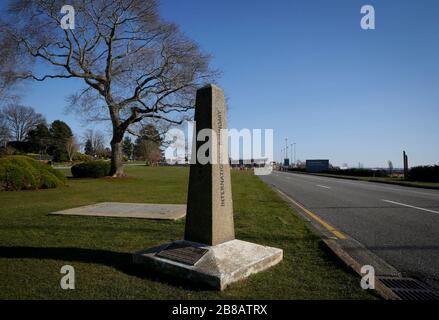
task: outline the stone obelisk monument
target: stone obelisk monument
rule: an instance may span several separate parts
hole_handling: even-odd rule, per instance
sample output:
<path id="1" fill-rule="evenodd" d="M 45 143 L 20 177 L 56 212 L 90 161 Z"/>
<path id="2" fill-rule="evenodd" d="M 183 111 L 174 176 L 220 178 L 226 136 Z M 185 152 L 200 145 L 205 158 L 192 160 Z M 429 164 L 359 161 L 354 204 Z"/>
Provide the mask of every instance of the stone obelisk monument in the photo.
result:
<path id="1" fill-rule="evenodd" d="M 283 257 L 282 250 L 235 239 L 230 169 L 228 161 L 227 133 L 225 100 L 223 91 L 215 85 L 209 85 L 197 90 L 195 116 L 196 123 L 193 143 L 189 182 L 186 220 L 184 240 L 162 245 L 157 247 L 138 252 L 133 255 L 134 263 L 142 264 L 155 272 L 186 279 L 197 284 L 204 284 L 219 290 L 223 290 L 230 284 L 275 265 L 281 261 Z"/>
<path id="2" fill-rule="evenodd" d="M 211 136 L 204 141 L 193 140 L 192 163 L 190 170 L 185 236 L 185 240 L 206 244 L 212 246 L 235 239 L 233 216 L 233 208 L 231 187 L 230 170 L 227 154 L 228 150 L 227 139 L 221 139 L 221 130 L 226 128 L 226 113 L 224 93 L 221 89 L 214 85 L 209 85 L 197 91 L 195 116 L 196 128 L 195 132 L 199 133 L 204 130 L 211 131 Z M 195 156 L 203 145 L 208 152 L 203 154 L 210 163 L 202 164 L 202 160 Z M 226 157 L 220 157 L 225 153 Z"/>

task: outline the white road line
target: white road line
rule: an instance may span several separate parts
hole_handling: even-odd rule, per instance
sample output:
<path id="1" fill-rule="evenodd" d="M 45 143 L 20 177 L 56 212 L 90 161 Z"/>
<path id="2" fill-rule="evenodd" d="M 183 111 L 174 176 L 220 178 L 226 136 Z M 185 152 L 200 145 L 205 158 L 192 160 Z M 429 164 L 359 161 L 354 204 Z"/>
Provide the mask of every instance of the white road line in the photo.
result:
<path id="1" fill-rule="evenodd" d="M 336 178 L 320 176 L 313 176 L 309 175 L 305 177 L 305 174 L 285 173 L 288 174 L 292 174 L 298 176 L 300 175 L 303 180 L 307 180 L 311 181 L 313 180 L 326 181 L 329 179 L 335 180 L 332 182 L 338 183 L 363 186 L 369 188 L 394 191 L 399 191 L 411 193 L 416 194 L 432 196 L 438 196 L 438 193 L 421 192 L 404 188 L 412 188 L 408 186 L 402 186 L 396 185 L 401 188 L 386 187 L 383 183 L 380 186 L 378 182 L 371 182 L 359 180 L 351 180 Z"/>
<path id="2" fill-rule="evenodd" d="M 436 213 L 439 214 L 439 212 L 437 211 L 432 210 L 418 207 L 401 203 L 388 200 L 381 200 L 388 203 L 389 203 L 398 205 L 411 208 L 428 212 L 432 213 Z"/>
<path id="3" fill-rule="evenodd" d="M 331 189 L 332 188 L 327 186 L 321 185 L 316 185 L 316 186 L 327 189 Z"/>

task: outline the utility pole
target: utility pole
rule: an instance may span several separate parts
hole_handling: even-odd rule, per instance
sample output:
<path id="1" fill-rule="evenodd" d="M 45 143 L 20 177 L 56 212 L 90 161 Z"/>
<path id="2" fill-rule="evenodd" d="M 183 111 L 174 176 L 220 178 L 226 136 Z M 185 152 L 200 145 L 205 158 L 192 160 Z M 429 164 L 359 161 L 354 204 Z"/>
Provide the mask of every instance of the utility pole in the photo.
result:
<path id="1" fill-rule="evenodd" d="M 296 164 L 296 143 L 293 143 L 294 149 L 294 164 Z"/>
<path id="2" fill-rule="evenodd" d="M 404 172 L 404 180 L 408 180 L 408 157 L 405 151 L 403 151 L 403 156 Z"/>
<path id="3" fill-rule="evenodd" d="M 292 162 L 293 158 L 293 144 L 290 145 L 291 147 L 290 151 L 291 149 L 291 157 L 290 158 Z"/>

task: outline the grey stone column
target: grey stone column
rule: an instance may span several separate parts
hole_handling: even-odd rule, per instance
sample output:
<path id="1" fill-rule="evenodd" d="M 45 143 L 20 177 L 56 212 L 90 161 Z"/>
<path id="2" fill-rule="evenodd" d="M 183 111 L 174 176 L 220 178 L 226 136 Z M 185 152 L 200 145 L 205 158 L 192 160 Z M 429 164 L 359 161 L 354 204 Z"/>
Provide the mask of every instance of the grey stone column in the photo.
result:
<path id="1" fill-rule="evenodd" d="M 205 151 L 206 145 L 211 160 L 217 160 L 206 164 L 199 163 L 199 159 L 191 163 L 190 172 L 185 233 L 185 240 L 213 246 L 235 239 L 230 171 L 229 163 L 220 163 L 221 152 L 228 152 L 227 140 L 220 138 L 220 131 L 227 128 L 226 121 L 226 112 L 224 92 L 218 87 L 214 85 L 209 85 L 197 91 L 195 115 L 196 126 L 195 131 L 196 135 L 193 141 L 195 145 L 192 152 L 192 158 L 196 155 L 202 145 Z M 212 129 L 216 134 L 217 139 L 206 138 L 205 141 L 197 141 L 198 132 L 205 129 Z M 219 152 L 211 152 L 215 149 Z"/>

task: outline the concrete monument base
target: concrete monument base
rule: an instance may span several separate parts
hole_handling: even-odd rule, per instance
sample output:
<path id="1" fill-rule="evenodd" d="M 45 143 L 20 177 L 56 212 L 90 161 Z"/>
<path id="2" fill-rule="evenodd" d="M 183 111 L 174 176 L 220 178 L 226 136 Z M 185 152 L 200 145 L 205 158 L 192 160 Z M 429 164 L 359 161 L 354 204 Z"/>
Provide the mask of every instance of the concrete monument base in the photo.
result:
<path id="1" fill-rule="evenodd" d="M 145 265 L 148 269 L 176 277 L 186 279 L 193 283 L 205 285 L 218 290 L 223 290 L 230 284 L 246 278 L 251 275 L 267 269 L 279 263 L 283 258 L 283 250 L 264 246 L 238 240 L 233 240 L 215 246 L 211 246 L 185 241 L 178 241 L 171 244 L 163 245 L 133 254 L 133 263 Z M 163 255 L 171 246 L 178 246 L 181 251 L 178 253 L 165 258 Z M 197 251 L 192 260 L 186 257 L 192 251 Z"/>

